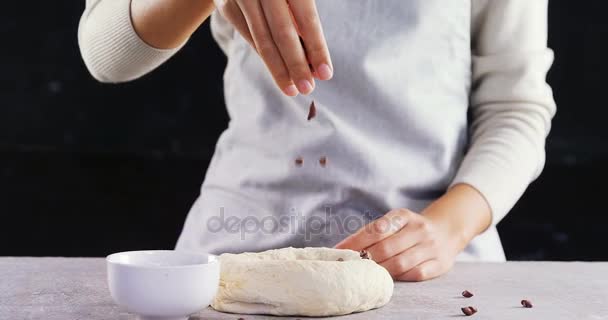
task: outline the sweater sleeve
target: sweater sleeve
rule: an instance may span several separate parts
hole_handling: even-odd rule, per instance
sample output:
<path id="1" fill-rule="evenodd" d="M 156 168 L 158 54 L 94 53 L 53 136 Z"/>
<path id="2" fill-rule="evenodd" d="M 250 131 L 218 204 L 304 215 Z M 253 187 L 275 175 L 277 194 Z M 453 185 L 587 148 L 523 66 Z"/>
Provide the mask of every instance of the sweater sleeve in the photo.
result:
<path id="1" fill-rule="evenodd" d="M 451 185 L 462 183 L 472 186 L 484 196 L 492 211 L 493 226 L 497 224 L 514 205 L 531 182 L 538 177 L 544 166 L 545 158 L 545 143 L 556 108 L 551 89 L 546 82 L 546 75 L 553 61 L 553 53 L 547 46 L 547 28 L 548 0 L 510 0 L 506 1 L 484 0 L 473 0 L 472 15 L 472 75 L 473 79 L 470 103 L 472 117 L 469 148 Z"/>
<path id="2" fill-rule="evenodd" d="M 145 43 L 137 34 L 132 24 L 130 8 L 132 0 L 86 0 L 86 8 L 81 18 L 78 33 L 78 41 L 83 59 L 89 71 L 94 78 L 102 82 L 111 83 L 125 82 L 136 79 L 152 71 L 174 55 L 182 46 L 172 49 L 157 49 Z"/>

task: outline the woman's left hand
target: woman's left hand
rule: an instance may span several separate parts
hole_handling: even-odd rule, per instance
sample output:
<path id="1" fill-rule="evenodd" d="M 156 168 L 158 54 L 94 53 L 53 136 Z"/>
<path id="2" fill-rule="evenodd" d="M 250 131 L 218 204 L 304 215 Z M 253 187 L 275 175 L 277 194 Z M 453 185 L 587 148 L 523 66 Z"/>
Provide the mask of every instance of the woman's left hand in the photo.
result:
<path id="1" fill-rule="evenodd" d="M 382 217 L 370 223 L 338 244 L 335 248 L 350 249 L 358 251 L 365 250 L 370 253 L 373 260 L 388 270 L 391 275 L 395 280 L 408 281 L 422 281 L 437 277 L 449 271 L 454 264 L 455 258 L 463 246 L 462 241 L 458 235 L 452 234 L 448 228 L 444 228 L 427 217 L 406 209 L 397 209 L 391 211 Z"/>

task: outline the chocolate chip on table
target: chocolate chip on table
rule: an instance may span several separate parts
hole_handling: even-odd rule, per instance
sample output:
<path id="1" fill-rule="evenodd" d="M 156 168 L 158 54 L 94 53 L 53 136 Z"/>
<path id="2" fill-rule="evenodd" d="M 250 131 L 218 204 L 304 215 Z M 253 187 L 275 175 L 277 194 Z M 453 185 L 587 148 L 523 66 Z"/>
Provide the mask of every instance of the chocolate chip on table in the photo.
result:
<path id="1" fill-rule="evenodd" d="M 295 165 L 298 167 L 302 167 L 303 163 L 303 158 L 301 157 L 297 157 L 295 160 Z"/>
<path id="2" fill-rule="evenodd" d="M 531 308 L 533 307 L 532 303 L 528 300 L 525 300 L 525 299 L 521 301 L 521 305 L 525 308 Z"/>
<path id="3" fill-rule="evenodd" d="M 477 309 L 472 306 L 467 306 L 469 307 L 465 307 L 461 308 L 461 310 L 466 316 L 470 316 L 476 313 L 477 311 Z"/>
<path id="4" fill-rule="evenodd" d="M 466 290 L 462 292 L 462 296 L 466 298 L 470 298 L 474 296 L 473 293 L 469 292 L 471 291 Z"/>
<path id="5" fill-rule="evenodd" d="M 367 259 L 371 260 L 372 258 L 371 253 L 370 253 L 365 250 L 361 250 L 360 253 L 360 257 L 363 259 Z"/>
<path id="6" fill-rule="evenodd" d="M 344 261 L 344 259 L 342 258 L 338 258 L 337 261 Z"/>
<path id="7" fill-rule="evenodd" d="M 326 167 L 327 163 L 327 158 L 326 156 L 322 156 L 319 160 L 319 165 L 320 163 L 321 167 Z"/>
<path id="8" fill-rule="evenodd" d="M 314 100 L 313 100 L 310 105 L 309 110 L 308 116 L 307 117 L 308 122 L 316 116 L 316 108 Z"/>

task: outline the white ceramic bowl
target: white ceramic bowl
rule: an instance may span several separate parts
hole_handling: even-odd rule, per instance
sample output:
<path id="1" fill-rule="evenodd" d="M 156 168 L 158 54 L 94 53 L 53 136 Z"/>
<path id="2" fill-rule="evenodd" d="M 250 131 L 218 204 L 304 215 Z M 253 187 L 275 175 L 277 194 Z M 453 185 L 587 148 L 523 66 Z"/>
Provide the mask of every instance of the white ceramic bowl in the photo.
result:
<path id="1" fill-rule="evenodd" d="M 180 320 L 207 307 L 215 296 L 219 286 L 220 264 L 216 256 L 208 254 L 190 253 L 175 251 L 160 251 L 139 251 L 123 252 L 110 255 L 106 258 L 107 266 L 108 283 L 111 295 L 115 302 L 129 311 L 140 315 L 141 319 L 168 320 Z"/>

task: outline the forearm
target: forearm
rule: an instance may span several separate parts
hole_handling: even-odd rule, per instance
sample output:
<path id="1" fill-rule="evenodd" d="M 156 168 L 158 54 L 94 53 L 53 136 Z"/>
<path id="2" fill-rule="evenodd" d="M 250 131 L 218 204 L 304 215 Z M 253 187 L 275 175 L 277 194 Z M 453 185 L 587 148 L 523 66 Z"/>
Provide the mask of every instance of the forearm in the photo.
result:
<path id="1" fill-rule="evenodd" d="M 551 89 L 546 82 L 546 74 L 553 60 L 553 53 L 547 46 L 547 14 L 548 0 L 519 0 L 499 1 L 473 0 L 472 5 L 472 52 L 470 106 L 470 120 L 468 148 L 450 185 L 465 184 L 472 186 L 487 200 L 492 212 L 492 225 L 498 224 L 508 213 L 530 184 L 542 171 L 545 160 L 545 142 L 556 108 Z"/>
<path id="2" fill-rule="evenodd" d="M 422 214 L 434 222 L 436 226 L 446 231 L 455 241 L 454 245 L 456 245 L 459 251 L 463 250 L 472 239 L 487 229 L 491 223 L 491 210 L 487 202 L 481 194 L 475 189 L 469 185 L 465 184 L 457 184 L 451 188 L 441 197 L 424 210 Z"/>
<path id="3" fill-rule="evenodd" d="M 177 47 L 186 41 L 203 22 L 210 16 L 214 9 L 214 5 L 213 0 L 143 0 L 132 0 L 131 7 L 131 15 L 134 28 L 141 39 L 151 46 L 161 49 L 168 49 Z"/>
<path id="4" fill-rule="evenodd" d="M 547 0 L 529 1 L 523 0 L 495 1 L 475 0 L 473 4 L 473 47 L 471 107 L 472 115 L 470 145 L 448 192 L 426 209 L 423 213 L 449 234 L 461 251 L 476 236 L 497 223 L 505 216 L 532 180 L 537 177 L 544 164 L 544 142 L 550 127 L 550 122 L 555 112 L 555 106 L 549 86 L 545 82 L 546 73 L 552 61 L 551 51 L 546 47 L 547 29 Z"/>

